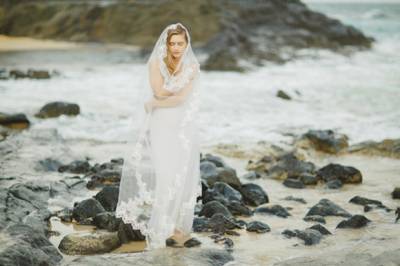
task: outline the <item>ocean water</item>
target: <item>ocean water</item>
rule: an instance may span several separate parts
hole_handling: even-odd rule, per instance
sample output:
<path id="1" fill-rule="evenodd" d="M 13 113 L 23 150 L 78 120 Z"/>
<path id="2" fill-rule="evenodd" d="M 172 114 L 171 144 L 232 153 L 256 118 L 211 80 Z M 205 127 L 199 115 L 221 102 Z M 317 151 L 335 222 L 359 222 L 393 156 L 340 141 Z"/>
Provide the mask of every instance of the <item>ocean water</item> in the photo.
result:
<path id="1" fill-rule="evenodd" d="M 385 138 L 396 138 L 400 136 L 400 18 L 400 3 L 327 3 L 323 1 L 310 1 L 309 7 L 356 27 L 377 40 L 371 50 L 357 53 L 349 57 L 324 50 L 305 50 L 300 52 L 304 57 L 284 65 L 271 64 L 245 74 L 230 72 L 203 72 L 202 94 L 199 122 L 202 145 L 213 145 L 219 143 L 245 143 L 263 140 L 277 144 L 290 141 L 290 135 L 303 133 L 310 129 L 333 129 L 348 135 L 350 143 L 368 140 L 381 140 Z M 64 50 L 37 50 L 0 53 L 0 67 L 26 69 L 30 67 L 60 71 L 61 76 L 46 80 L 14 80 L 0 81 L 0 112 L 25 112 L 33 123 L 31 129 L 23 133 L 27 135 L 54 129 L 59 137 L 66 140 L 89 140 L 105 142 L 122 142 L 128 134 L 129 111 L 137 104 L 135 94 L 142 84 L 145 68 L 135 57 L 132 49 L 93 45 L 89 47 Z M 43 120 L 32 117 L 45 103 L 56 100 L 70 101 L 81 105 L 81 115 L 77 117 L 63 117 Z M 276 92 L 281 89 L 288 93 L 293 99 L 288 101 L 276 97 Z"/>

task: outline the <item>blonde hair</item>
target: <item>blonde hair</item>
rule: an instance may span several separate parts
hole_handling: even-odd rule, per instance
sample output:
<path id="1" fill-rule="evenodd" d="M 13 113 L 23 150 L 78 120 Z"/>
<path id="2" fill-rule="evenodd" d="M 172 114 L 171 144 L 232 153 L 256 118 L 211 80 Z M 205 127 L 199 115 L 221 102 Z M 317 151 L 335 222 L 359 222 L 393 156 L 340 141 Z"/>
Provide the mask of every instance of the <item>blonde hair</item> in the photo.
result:
<path id="1" fill-rule="evenodd" d="M 177 25 L 176 29 L 172 29 L 168 30 L 167 40 L 166 45 L 168 46 L 169 43 L 172 36 L 175 35 L 179 35 L 183 33 L 187 44 L 188 44 L 188 37 L 184 28 L 179 25 Z M 164 59 L 164 61 L 170 74 L 174 73 L 175 70 L 178 64 L 179 63 L 174 62 L 172 56 L 167 46 L 167 55 Z"/>

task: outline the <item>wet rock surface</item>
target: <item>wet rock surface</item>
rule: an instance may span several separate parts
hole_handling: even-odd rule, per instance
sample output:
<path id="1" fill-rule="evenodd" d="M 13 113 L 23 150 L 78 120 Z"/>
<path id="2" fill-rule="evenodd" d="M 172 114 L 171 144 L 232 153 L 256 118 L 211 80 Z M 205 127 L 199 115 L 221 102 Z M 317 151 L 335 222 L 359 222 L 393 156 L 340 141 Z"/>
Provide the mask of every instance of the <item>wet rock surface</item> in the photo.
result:
<path id="1" fill-rule="evenodd" d="M 15 184 L 7 188 L 0 188 L 0 208 L 2 211 L 0 218 L 0 236 L 4 244 L 0 252 L 0 265 L 55 265 L 63 258 L 57 249 L 50 242 L 47 237 L 49 233 L 47 222 L 51 215 L 50 211 L 47 208 L 47 201 L 50 197 L 50 190 L 48 186 L 35 184 L 29 182 L 24 184 L 20 183 Z"/>

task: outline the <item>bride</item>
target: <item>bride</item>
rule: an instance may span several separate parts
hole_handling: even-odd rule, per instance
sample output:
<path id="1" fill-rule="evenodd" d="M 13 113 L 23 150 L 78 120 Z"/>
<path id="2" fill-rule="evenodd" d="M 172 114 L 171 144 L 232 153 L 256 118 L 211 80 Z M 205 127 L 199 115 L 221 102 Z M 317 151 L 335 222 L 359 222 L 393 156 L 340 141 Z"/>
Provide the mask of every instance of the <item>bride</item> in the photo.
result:
<path id="1" fill-rule="evenodd" d="M 142 96 L 141 101 L 142 107 L 138 112 L 135 122 L 140 124 L 137 135 L 131 134 L 126 150 L 120 183 L 119 196 L 116 212 L 116 217 L 121 217 L 124 223 L 130 223 L 134 230 L 139 230 L 146 237 L 146 250 L 163 247 L 171 243 L 176 244 L 191 239 L 191 233 L 197 197 L 201 195 L 201 187 L 199 163 L 200 158 L 198 132 L 196 117 L 198 107 L 200 66 L 192 50 L 189 32 L 181 23 L 170 24 L 164 29 L 154 47 L 147 64 L 148 70 L 147 85 L 140 89 Z"/>

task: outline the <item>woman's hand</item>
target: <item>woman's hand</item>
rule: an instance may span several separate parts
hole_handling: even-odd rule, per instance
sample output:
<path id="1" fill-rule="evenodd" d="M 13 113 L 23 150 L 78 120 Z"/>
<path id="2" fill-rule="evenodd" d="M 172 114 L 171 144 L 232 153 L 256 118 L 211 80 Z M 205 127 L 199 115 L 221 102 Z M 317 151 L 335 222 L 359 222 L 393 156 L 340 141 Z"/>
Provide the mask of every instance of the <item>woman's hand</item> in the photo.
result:
<path id="1" fill-rule="evenodd" d="M 151 112 L 154 108 L 155 107 L 154 104 L 153 100 L 151 100 L 147 101 L 144 105 L 144 106 L 146 113 L 147 113 Z"/>

